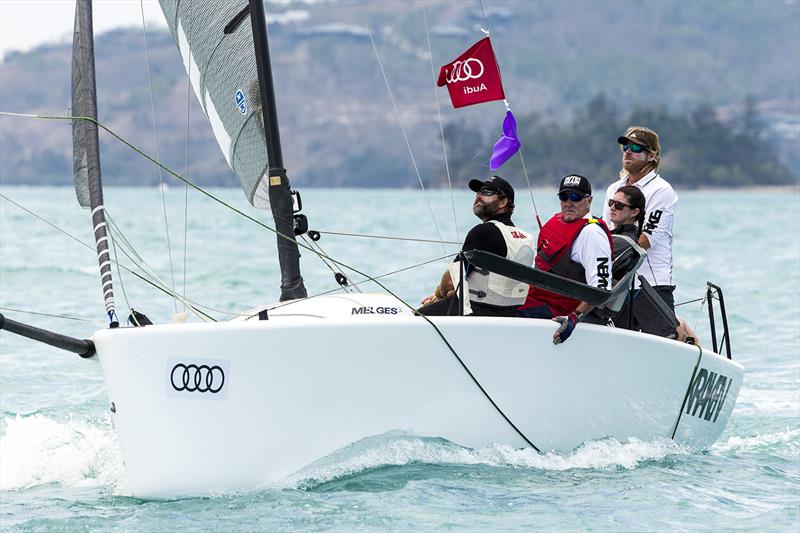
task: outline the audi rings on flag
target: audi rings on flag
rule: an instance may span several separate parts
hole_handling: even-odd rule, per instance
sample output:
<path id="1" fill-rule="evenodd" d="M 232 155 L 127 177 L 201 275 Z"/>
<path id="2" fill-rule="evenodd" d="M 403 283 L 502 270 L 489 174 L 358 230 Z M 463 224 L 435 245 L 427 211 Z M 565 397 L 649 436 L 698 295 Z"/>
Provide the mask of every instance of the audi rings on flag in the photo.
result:
<path id="1" fill-rule="evenodd" d="M 499 70 L 489 37 L 485 37 L 476 43 L 452 62 L 441 67 L 437 83 L 438 87 L 447 85 L 452 104 L 456 108 L 497 100 L 505 99 Z"/>

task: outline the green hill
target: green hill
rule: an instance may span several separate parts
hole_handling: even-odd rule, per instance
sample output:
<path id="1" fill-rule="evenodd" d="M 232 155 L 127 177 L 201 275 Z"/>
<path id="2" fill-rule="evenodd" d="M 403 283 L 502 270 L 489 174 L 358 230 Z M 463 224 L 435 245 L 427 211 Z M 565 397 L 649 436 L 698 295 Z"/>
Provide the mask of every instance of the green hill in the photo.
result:
<path id="1" fill-rule="evenodd" d="M 563 169 L 556 155 L 560 140 L 592 145 L 591 156 L 569 150 L 558 155 L 601 173 L 612 172 L 618 163 L 612 139 L 631 120 L 642 120 L 665 136 L 665 170 L 679 182 L 696 183 L 703 159 L 711 153 L 689 155 L 688 146 L 697 146 L 695 131 L 702 117 L 705 125 L 733 139 L 750 113 L 762 126 L 748 141 L 750 150 L 768 150 L 768 168 L 746 163 L 750 152 L 731 142 L 714 150 L 715 185 L 797 182 L 800 167 L 800 4 L 795 0 L 665 2 L 665 1 L 484 2 L 485 18 L 474 2 L 425 2 L 435 70 L 481 37 L 480 25 L 490 29 L 506 91 L 520 125 L 532 171 L 548 176 Z M 268 5 L 269 14 L 305 13 L 289 22 L 269 24 L 285 160 L 294 185 L 413 186 L 418 182 L 364 23 L 366 18 L 373 34 L 418 165 L 426 183 L 441 184 L 445 176 L 422 5 L 396 1 Z M 175 46 L 166 31 L 148 33 L 151 74 L 161 160 L 203 185 L 236 185 L 193 93 L 188 99 L 185 73 Z M 150 154 L 157 154 L 143 37 L 141 29 L 119 30 L 96 37 L 99 120 Z M 0 119 L 0 175 L 3 183 L 71 184 L 70 123 L 3 117 Z M 9 54 L 0 71 L 0 110 L 26 113 L 68 114 L 70 45 L 46 45 L 27 53 Z M 484 173 L 489 148 L 497 136 L 504 110 L 501 102 L 453 111 L 443 89 L 438 90 L 443 120 L 453 136 L 451 164 L 460 177 Z M 107 184 L 152 185 L 159 182 L 158 171 L 118 141 L 102 136 L 103 172 Z M 586 129 L 580 121 L 597 118 L 591 106 L 603 99 L 615 117 Z M 559 131 L 558 139 L 547 140 L 546 131 Z"/>

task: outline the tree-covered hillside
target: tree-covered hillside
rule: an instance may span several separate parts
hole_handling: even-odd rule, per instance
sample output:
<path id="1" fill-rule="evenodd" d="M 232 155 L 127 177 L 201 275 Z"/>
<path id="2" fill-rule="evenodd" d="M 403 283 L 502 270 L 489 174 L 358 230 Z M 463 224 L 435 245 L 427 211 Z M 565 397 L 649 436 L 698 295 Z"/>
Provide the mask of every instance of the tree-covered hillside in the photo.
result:
<path id="1" fill-rule="evenodd" d="M 477 2 L 369 2 L 267 3 L 269 27 L 285 161 L 295 185 L 364 186 L 415 186 L 417 178 L 370 40 L 372 34 L 423 180 L 438 185 L 445 175 L 429 56 L 436 70 L 481 37 L 480 25 L 490 29 L 508 97 L 521 127 L 530 172 L 556 175 L 570 160 L 594 172 L 613 173 L 619 158 L 606 144 L 630 121 L 645 123 L 663 134 L 666 172 L 683 184 L 731 185 L 797 182 L 800 163 L 800 7 L 798 0 L 722 1 L 483 1 L 483 15 Z M 201 184 L 232 185 L 237 184 L 215 143 L 208 122 L 186 83 L 185 73 L 174 43 L 166 31 L 149 31 L 148 40 L 155 118 L 152 107 L 142 29 L 107 32 L 96 39 L 99 117 L 104 124 L 171 167 Z M 0 118 L 0 175 L 2 183 L 71 184 L 70 123 L 6 117 Z M 70 45 L 57 44 L 7 56 L 0 67 L 0 111 L 64 115 L 69 113 Z M 486 172 L 478 153 L 497 136 L 504 109 L 500 101 L 453 111 L 444 89 L 438 89 L 443 121 L 447 126 L 451 165 L 465 176 Z M 151 185 L 159 181 L 157 170 L 119 142 L 102 135 L 103 175 L 108 184 Z M 703 135 L 711 131 L 726 142 L 711 145 Z M 755 118 L 760 125 L 757 133 L 742 124 Z M 573 141 L 587 147 L 586 151 L 565 148 Z M 429 55 L 424 17 L 428 17 L 431 51 Z M 154 119 L 158 127 L 158 151 L 155 144 Z"/>

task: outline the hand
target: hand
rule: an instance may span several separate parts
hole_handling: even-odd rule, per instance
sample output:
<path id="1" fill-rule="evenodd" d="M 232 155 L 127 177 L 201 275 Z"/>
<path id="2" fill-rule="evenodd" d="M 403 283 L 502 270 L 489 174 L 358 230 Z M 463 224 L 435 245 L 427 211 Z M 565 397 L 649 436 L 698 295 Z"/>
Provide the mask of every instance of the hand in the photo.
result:
<path id="1" fill-rule="evenodd" d="M 573 312 L 566 316 L 560 316 L 552 318 L 552 320 L 561 323 L 560 327 L 555 332 L 553 336 L 553 343 L 557 345 L 567 340 L 570 336 L 577 324 L 578 320 L 576 313 Z"/>
<path id="2" fill-rule="evenodd" d="M 424 305 L 428 305 L 437 301 L 438 301 L 438 299 L 435 294 L 432 294 L 422 299 L 421 303 L 424 307 Z"/>

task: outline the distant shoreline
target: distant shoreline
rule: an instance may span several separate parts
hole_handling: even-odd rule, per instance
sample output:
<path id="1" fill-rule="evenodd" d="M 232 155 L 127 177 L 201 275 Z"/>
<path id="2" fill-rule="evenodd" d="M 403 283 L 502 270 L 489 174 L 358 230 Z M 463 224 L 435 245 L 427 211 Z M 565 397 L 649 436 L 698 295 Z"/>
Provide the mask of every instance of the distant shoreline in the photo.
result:
<path id="1" fill-rule="evenodd" d="M 800 183 L 795 184 L 771 185 L 752 185 L 725 187 L 696 187 L 686 188 L 679 185 L 674 188 L 680 192 L 699 192 L 703 191 L 718 192 L 740 191 L 759 192 L 776 192 L 789 191 L 800 192 Z M 368 190 L 418 190 L 418 187 L 356 187 L 346 186 L 328 187 L 316 185 L 305 186 L 301 184 L 295 184 L 294 188 L 303 189 Z M 42 188 L 74 188 L 71 184 L 54 185 L 14 183 L 6 184 L 0 183 L 0 188 L 11 187 Z M 158 189 L 159 186 L 106 185 L 105 185 L 103 189 Z M 208 189 L 239 189 L 238 185 L 227 186 L 221 185 L 202 186 Z M 534 191 L 552 191 L 556 188 L 555 181 L 553 187 L 543 187 L 539 186 L 533 187 Z M 426 191 L 448 191 L 448 188 L 426 186 Z M 183 189 L 183 184 L 168 185 L 166 189 Z M 463 189 L 467 191 L 466 187 L 454 187 L 453 190 L 457 191 Z"/>

